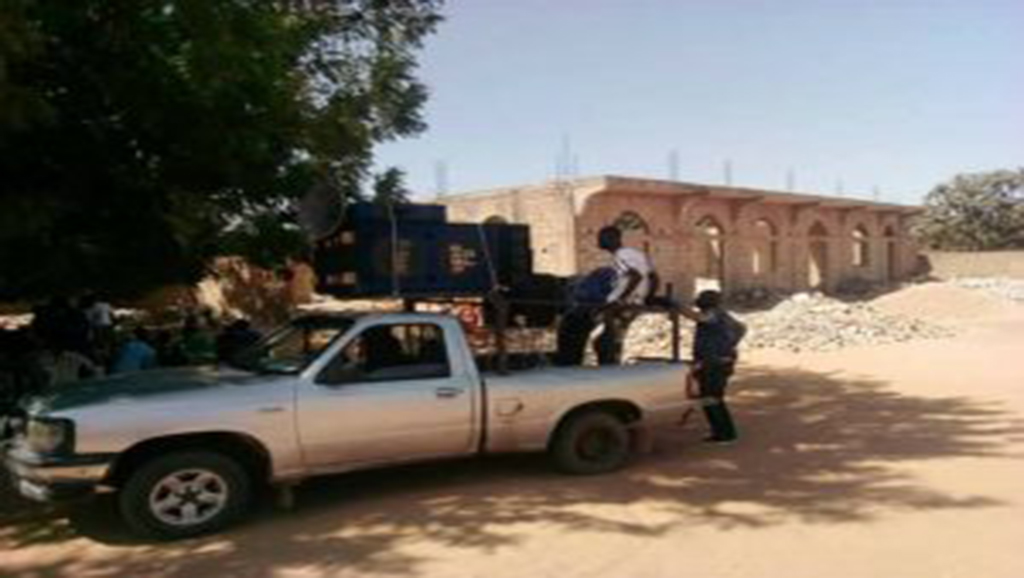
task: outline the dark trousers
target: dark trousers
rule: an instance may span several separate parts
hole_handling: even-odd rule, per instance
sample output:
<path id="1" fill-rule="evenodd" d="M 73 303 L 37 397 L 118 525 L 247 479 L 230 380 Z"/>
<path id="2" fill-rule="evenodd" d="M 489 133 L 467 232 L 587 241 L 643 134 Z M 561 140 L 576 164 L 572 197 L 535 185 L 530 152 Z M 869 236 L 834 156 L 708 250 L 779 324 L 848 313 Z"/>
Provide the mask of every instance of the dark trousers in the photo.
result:
<path id="1" fill-rule="evenodd" d="M 596 326 L 595 312 L 593 307 L 578 306 L 571 309 L 563 316 L 559 325 L 557 335 L 557 350 L 555 358 L 555 364 L 561 366 L 578 366 L 583 364 L 587 342 L 591 333 Z"/>
<path id="2" fill-rule="evenodd" d="M 714 362 L 702 361 L 694 375 L 698 383 L 702 406 L 714 439 L 729 440 L 736 438 L 736 430 L 725 400 L 725 394 L 728 382 L 734 370 L 735 362 Z"/>
<path id="3" fill-rule="evenodd" d="M 599 323 L 603 323 L 603 330 L 594 343 L 595 352 L 599 365 L 617 365 L 621 363 L 625 338 L 631 324 L 637 316 L 635 311 L 619 307 L 605 309 L 602 313 L 598 313 L 596 307 L 578 306 L 571 309 L 564 315 L 558 328 L 555 364 L 562 366 L 577 366 L 583 364 L 588 340 L 590 335 Z"/>
<path id="4" fill-rule="evenodd" d="M 616 365 L 621 364 L 625 340 L 630 326 L 637 316 L 634 310 L 622 307 L 615 307 L 604 311 L 604 327 L 602 332 L 598 337 L 595 344 L 596 352 L 599 365 Z"/>

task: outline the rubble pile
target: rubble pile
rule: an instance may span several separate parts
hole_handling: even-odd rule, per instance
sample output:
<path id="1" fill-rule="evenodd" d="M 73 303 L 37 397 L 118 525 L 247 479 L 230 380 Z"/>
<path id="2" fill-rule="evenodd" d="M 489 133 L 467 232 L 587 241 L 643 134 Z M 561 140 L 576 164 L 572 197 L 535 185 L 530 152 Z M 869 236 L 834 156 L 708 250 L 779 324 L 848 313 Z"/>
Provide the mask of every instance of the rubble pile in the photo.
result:
<path id="1" fill-rule="evenodd" d="M 955 333 L 950 328 L 911 317 L 883 313 L 866 302 L 846 302 L 819 294 L 800 293 L 789 297 L 768 310 L 736 314 L 749 328 L 741 349 L 778 349 L 795 352 L 808 351 L 828 351 L 851 347 L 949 337 Z M 626 344 L 626 357 L 665 357 L 670 349 L 670 324 L 664 315 L 648 315 L 638 319 L 631 328 Z M 684 356 L 688 354 L 692 336 L 692 324 L 683 320 L 681 331 L 682 344 Z"/>
<path id="2" fill-rule="evenodd" d="M 965 288 L 984 291 L 994 296 L 999 298 L 1017 302 L 1024 303 L 1024 280 L 1004 278 L 962 278 L 954 280 L 954 284 Z"/>
<path id="3" fill-rule="evenodd" d="M 883 313 L 866 302 L 846 302 L 818 294 L 799 293 L 766 311 L 747 314 L 741 317 L 750 329 L 744 346 L 751 349 L 768 348 L 792 351 L 827 351 L 856 346 L 876 345 L 922 339 L 933 339 L 953 336 L 953 331 L 946 327 L 910 317 Z"/>
<path id="4" fill-rule="evenodd" d="M 671 323 L 667 315 L 660 313 L 651 313 L 641 315 L 631 324 L 624 343 L 624 359 L 653 358 L 667 359 L 671 354 Z M 682 357 L 689 357 L 689 349 L 692 342 L 692 323 L 682 318 L 680 324 L 680 344 Z"/>

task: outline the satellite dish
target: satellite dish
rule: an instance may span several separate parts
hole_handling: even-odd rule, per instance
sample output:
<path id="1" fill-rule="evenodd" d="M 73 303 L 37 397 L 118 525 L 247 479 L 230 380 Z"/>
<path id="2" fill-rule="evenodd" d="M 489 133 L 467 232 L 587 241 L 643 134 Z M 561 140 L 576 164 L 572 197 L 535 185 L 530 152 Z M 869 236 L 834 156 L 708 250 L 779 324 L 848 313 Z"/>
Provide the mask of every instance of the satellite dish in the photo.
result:
<path id="1" fill-rule="evenodd" d="M 346 198 L 336 186 L 327 180 L 323 180 L 312 186 L 299 201 L 297 218 L 302 228 L 314 241 L 323 239 L 333 234 L 340 226 L 344 219 L 347 203 Z"/>

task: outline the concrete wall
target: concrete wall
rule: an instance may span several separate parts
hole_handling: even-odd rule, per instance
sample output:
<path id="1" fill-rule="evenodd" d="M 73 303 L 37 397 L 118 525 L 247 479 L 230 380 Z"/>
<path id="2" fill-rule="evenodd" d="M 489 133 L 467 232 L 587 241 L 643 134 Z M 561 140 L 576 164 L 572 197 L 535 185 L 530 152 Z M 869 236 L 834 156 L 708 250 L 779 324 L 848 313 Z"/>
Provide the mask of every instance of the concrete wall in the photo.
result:
<path id="1" fill-rule="evenodd" d="M 553 187 L 523 187 L 470 196 L 443 198 L 438 201 L 447 206 L 448 221 L 453 222 L 483 222 L 493 218 L 499 218 L 510 223 L 530 225 L 531 246 L 533 250 L 535 271 L 560 275 L 572 275 L 577 269 L 573 247 L 573 211 L 571 198 L 567 192 Z"/>
<path id="2" fill-rule="evenodd" d="M 958 277 L 1006 277 L 1016 279 L 1024 279 L 1024 251 L 995 251 L 991 252 L 928 252 L 923 254 L 931 268 L 931 275 L 941 279 L 946 279 Z"/>

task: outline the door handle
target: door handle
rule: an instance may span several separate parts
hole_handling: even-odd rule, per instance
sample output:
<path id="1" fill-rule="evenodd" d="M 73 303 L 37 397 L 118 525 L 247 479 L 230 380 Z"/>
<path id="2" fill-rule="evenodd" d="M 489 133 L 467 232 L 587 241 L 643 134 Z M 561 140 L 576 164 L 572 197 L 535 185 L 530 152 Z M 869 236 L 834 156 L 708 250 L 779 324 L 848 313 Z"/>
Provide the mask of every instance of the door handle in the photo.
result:
<path id="1" fill-rule="evenodd" d="M 441 398 L 452 398 L 456 397 L 460 395 L 465 391 L 461 388 L 449 387 L 442 387 L 435 390 L 436 397 Z"/>
<path id="2" fill-rule="evenodd" d="M 273 406 L 269 407 L 262 407 L 257 409 L 257 412 L 266 414 L 269 413 L 277 413 L 284 412 L 286 408 L 279 406 Z"/>

